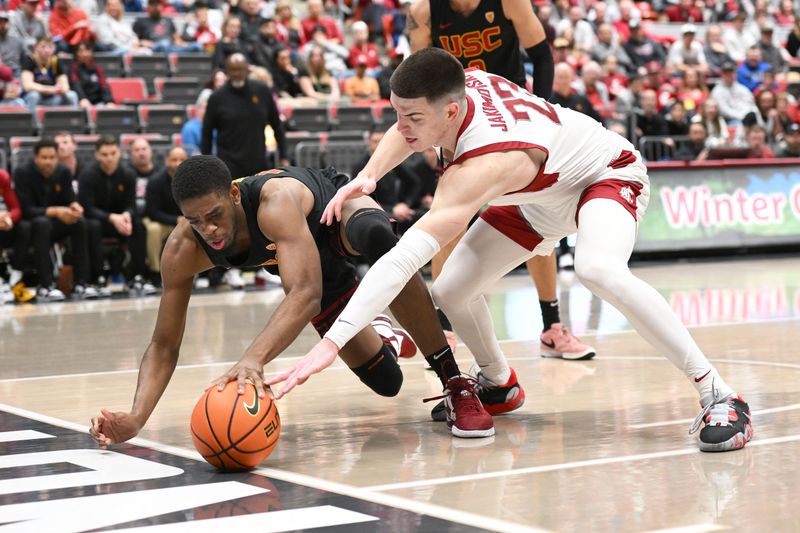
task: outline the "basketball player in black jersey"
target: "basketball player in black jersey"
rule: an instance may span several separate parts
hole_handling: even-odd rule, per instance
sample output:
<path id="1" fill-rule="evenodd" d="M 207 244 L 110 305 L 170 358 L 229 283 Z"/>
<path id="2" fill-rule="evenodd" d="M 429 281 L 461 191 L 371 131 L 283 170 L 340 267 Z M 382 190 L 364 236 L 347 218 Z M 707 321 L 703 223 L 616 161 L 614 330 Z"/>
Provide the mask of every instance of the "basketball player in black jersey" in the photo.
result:
<path id="1" fill-rule="evenodd" d="M 142 359 L 134 402 L 130 413 L 101 411 L 92 421 L 91 434 L 101 447 L 133 438 L 147 421 L 167 385 L 177 363 L 194 276 L 214 266 L 233 268 L 261 266 L 280 276 L 286 296 L 236 365 L 211 384 L 221 390 L 228 381 L 237 381 L 240 395 L 244 393 L 245 381 L 251 381 L 262 398 L 267 392 L 263 379 L 263 367 L 285 350 L 310 321 L 322 337 L 339 315 L 358 285 L 357 274 L 345 255 L 362 255 L 371 265 L 398 242 L 385 213 L 371 198 L 360 198 L 347 203 L 342 224 L 332 227 L 319 224 L 324 208 L 348 178 L 331 168 L 323 171 L 297 167 L 283 167 L 233 181 L 227 168 L 216 156 L 195 156 L 180 164 L 172 181 L 173 195 L 184 217 L 169 237 L 162 256 L 163 291 L 153 337 Z M 458 416 L 450 431 L 459 437 L 481 437 L 495 434 L 491 417 L 483 408 L 473 388 L 473 380 L 461 376 L 440 326 L 426 284 L 418 273 L 389 307 L 400 323 L 407 328 L 430 364 L 435 368 Z M 363 382 L 382 397 L 398 394 L 403 377 L 396 358 L 403 349 L 400 343 L 392 347 L 392 325 L 374 323 L 357 334 L 341 351 L 342 359 Z M 374 328 L 389 332 L 383 340 Z"/>

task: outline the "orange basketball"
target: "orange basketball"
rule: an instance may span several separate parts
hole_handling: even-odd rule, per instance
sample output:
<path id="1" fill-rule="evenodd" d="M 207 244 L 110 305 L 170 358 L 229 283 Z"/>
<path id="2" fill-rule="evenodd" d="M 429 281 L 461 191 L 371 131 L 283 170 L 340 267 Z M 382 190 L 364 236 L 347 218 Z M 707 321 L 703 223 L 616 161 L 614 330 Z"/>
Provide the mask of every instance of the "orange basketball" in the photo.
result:
<path id="1" fill-rule="evenodd" d="M 229 470 L 244 470 L 254 468 L 269 456 L 277 443 L 280 433 L 280 418 L 275 403 L 269 395 L 262 399 L 258 397 L 254 386 L 248 383 L 242 396 L 237 394 L 237 382 L 229 382 L 221 392 L 215 386 L 205 392 L 200 398 L 194 408 L 191 419 L 191 435 L 196 448 L 206 461 L 217 468 Z"/>

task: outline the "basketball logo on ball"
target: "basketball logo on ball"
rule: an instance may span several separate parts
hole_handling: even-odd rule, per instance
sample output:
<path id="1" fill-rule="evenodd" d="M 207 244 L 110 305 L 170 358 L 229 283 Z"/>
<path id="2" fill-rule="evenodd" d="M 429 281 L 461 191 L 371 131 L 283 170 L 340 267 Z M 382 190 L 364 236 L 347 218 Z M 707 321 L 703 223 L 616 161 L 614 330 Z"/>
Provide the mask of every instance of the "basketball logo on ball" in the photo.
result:
<path id="1" fill-rule="evenodd" d="M 221 392 L 215 386 L 206 391 L 200 398 L 194 408 L 191 418 L 191 434 L 194 445 L 205 460 L 217 468 L 231 470 L 244 470 L 254 468 L 271 454 L 280 437 L 280 419 L 275 402 L 269 395 L 259 399 L 255 387 L 247 382 L 243 396 L 238 394 L 236 382 L 229 382 Z"/>

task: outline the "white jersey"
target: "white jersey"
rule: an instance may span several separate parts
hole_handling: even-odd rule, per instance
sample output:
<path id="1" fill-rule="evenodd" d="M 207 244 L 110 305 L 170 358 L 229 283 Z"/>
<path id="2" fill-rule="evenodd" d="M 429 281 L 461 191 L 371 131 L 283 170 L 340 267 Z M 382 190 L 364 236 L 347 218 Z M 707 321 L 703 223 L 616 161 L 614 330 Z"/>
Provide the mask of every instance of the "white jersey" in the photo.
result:
<path id="1" fill-rule="evenodd" d="M 539 173 L 529 186 L 517 192 L 510 193 L 491 201 L 489 205 L 518 205 L 546 200 L 550 197 L 577 194 L 604 175 L 610 168 L 614 169 L 633 164 L 641 165 L 641 157 L 630 142 L 623 137 L 606 129 L 598 122 L 581 113 L 548 102 L 528 92 L 502 77 L 474 69 L 467 69 L 466 76 L 467 115 L 459 131 L 452 165 L 482 154 L 517 149 L 540 149 L 548 155 Z"/>

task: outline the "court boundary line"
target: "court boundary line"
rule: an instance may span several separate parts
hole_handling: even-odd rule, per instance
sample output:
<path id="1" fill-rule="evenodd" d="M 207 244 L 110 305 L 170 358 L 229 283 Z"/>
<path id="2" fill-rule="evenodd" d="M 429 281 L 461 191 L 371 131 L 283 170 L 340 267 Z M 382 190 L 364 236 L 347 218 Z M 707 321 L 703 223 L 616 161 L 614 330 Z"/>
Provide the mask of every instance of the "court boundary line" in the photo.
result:
<path id="1" fill-rule="evenodd" d="M 337 482 L 277 469 L 262 467 L 254 470 L 249 473 L 329 492 L 422 515 L 426 515 L 449 522 L 496 531 L 512 533 L 554 533 L 550 530 L 517 524 L 494 518 L 424 502 L 420 502 L 399 496 L 375 492 L 363 487 L 357 487 Z M 14 415 L 78 432 L 88 434 L 89 427 L 81 424 L 6 404 L 0 402 L 0 410 Z M 165 444 L 139 437 L 135 437 L 125 442 L 160 452 L 204 463 L 202 457 L 198 452 L 175 446 Z"/>

